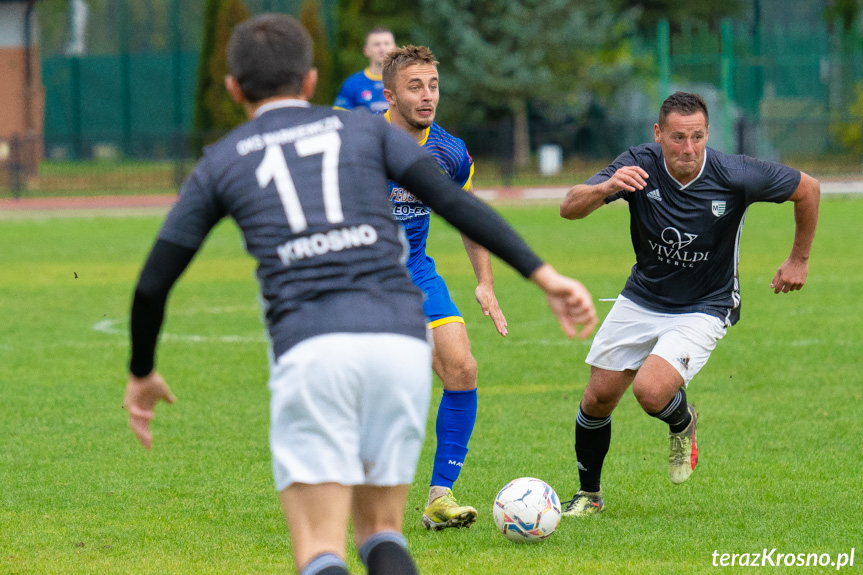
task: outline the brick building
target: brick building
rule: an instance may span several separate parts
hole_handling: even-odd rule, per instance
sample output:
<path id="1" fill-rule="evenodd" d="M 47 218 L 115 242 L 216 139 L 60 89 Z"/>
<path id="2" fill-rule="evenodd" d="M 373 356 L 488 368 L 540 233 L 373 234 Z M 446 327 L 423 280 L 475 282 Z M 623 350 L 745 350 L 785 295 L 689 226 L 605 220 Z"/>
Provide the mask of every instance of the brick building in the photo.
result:
<path id="1" fill-rule="evenodd" d="M 44 107 L 44 91 L 42 87 L 37 28 L 35 21 L 34 8 L 35 0 L 0 0 L 0 171 L 7 171 L 15 177 L 23 168 L 23 173 L 34 173 L 42 154 L 42 142 Z"/>

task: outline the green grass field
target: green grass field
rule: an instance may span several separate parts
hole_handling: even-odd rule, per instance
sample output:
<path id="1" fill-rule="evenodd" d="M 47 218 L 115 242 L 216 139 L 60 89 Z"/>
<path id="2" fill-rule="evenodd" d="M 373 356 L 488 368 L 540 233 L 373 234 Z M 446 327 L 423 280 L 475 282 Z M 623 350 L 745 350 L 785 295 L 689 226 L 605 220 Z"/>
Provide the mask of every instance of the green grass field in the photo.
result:
<path id="1" fill-rule="evenodd" d="M 566 341 L 537 290 L 496 261 L 498 295 L 509 322 L 510 336 L 501 339 L 473 301 L 472 272 L 457 235 L 439 222 L 432 227 L 430 250 L 465 315 L 480 371 L 479 415 L 456 495 L 481 511 L 477 524 L 469 530 L 428 533 L 419 526 L 434 449 L 433 421 L 441 389 L 436 381 L 428 436 L 407 511 L 405 532 L 422 573 L 519 574 L 594 573 L 715 573 L 713 554 L 767 552 L 840 555 L 859 547 L 852 573 L 863 565 L 863 474 L 861 468 L 863 341 L 863 244 L 853 238 L 863 217 L 863 198 L 825 198 L 807 286 L 798 294 L 774 295 L 767 285 L 791 248 L 794 215 L 790 205 L 758 205 L 749 210 L 741 257 L 743 315 L 688 390 L 699 409 L 700 465 L 688 483 L 674 487 L 667 479 L 667 428 L 642 412 L 629 392 L 614 414 L 612 444 L 603 479 L 607 513 L 584 520 L 566 518 L 551 539 L 534 546 L 513 545 L 494 530 L 490 505 L 499 488 L 512 478 L 528 475 L 546 479 L 564 500 L 577 488 L 573 441 L 574 416 L 589 372 L 583 361 L 590 342 Z M 277 574 L 293 572 L 290 547 L 272 483 L 269 460 L 266 355 L 251 263 L 232 224 L 221 224 L 173 292 L 157 365 L 179 399 L 157 409 L 152 452 L 140 447 L 127 427 L 122 402 L 128 352 L 127 316 L 132 288 L 162 218 L 143 214 L 137 217 L 11 219 L 0 222 L 0 519 L 0 574 Z M 612 205 L 577 223 L 559 219 L 555 205 L 502 206 L 502 212 L 557 269 L 583 280 L 596 298 L 616 296 L 632 263 L 627 210 Z M 836 571 L 831 567 L 774 567 L 775 572 Z M 355 551 L 349 550 L 349 567 L 363 573 Z M 597 303 L 602 318 L 611 304 Z"/>

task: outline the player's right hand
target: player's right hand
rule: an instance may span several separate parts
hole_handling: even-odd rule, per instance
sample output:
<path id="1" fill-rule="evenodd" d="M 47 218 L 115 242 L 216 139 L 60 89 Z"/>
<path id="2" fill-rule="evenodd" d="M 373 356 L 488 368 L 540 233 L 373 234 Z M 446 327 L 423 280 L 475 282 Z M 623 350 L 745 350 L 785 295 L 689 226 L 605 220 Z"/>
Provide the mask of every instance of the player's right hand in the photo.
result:
<path id="1" fill-rule="evenodd" d="M 176 400 L 164 380 L 157 372 L 154 371 L 144 377 L 129 376 L 123 404 L 129 415 L 129 425 L 142 445 L 149 450 L 152 445 L 152 435 L 150 431 L 149 424 L 155 415 L 154 408 L 157 402 L 162 400 L 172 405 Z"/>
<path id="2" fill-rule="evenodd" d="M 591 294 L 579 281 L 561 275 L 548 264 L 542 264 L 531 276 L 531 280 L 539 286 L 546 294 L 549 306 L 557 318 L 565 334 L 570 338 L 578 337 L 583 340 L 592 333 L 598 322 L 597 316 Z M 581 325 L 581 331 L 576 327 Z"/>
<path id="3" fill-rule="evenodd" d="M 493 287 L 488 285 L 480 284 L 475 290 L 475 298 L 481 307 L 483 315 L 491 318 L 498 333 L 504 337 L 508 334 L 507 326 L 508 326 L 506 319 L 498 303 Z"/>
<path id="4" fill-rule="evenodd" d="M 608 196 L 622 190 L 633 192 L 637 190 L 642 190 L 647 186 L 646 181 L 649 177 L 648 173 L 642 168 L 638 166 L 625 166 L 618 169 L 606 182 L 608 189 Z"/>

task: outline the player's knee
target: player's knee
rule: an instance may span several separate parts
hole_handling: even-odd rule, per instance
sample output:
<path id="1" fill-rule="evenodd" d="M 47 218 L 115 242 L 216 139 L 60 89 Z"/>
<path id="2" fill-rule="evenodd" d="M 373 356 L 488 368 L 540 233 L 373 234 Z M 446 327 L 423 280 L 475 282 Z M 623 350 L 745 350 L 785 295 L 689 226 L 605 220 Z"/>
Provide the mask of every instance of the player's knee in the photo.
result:
<path id="1" fill-rule="evenodd" d="M 445 389 L 453 391 L 467 391 L 476 387 L 477 375 L 477 364 L 473 356 L 469 353 L 453 361 L 443 363 L 442 368 L 443 374 L 439 374 L 443 383 Z"/>
<path id="2" fill-rule="evenodd" d="M 581 411 L 588 415 L 594 417 L 604 417 L 611 414 L 618 403 L 620 398 L 617 394 L 600 389 L 592 389 L 588 388 L 585 391 L 580 404 Z"/>
<path id="3" fill-rule="evenodd" d="M 662 390 L 652 386 L 637 382 L 633 386 L 633 393 L 637 401 L 644 411 L 650 414 L 657 413 L 663 410 L 671 398 L 665 396 Z"/>

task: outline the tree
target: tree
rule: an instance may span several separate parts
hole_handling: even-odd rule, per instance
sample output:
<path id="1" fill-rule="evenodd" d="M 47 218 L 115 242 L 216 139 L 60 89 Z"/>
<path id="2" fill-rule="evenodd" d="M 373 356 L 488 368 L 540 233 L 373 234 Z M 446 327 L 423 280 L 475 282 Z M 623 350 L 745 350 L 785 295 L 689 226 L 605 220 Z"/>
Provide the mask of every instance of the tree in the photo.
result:
<path id="1" fill-rule="evenodd" d="M 349 75 L 368 66 L 368 60 L 364 57 L 362 52 L 367 32 L 376 27 L 385 27 L 393 32 L 397 45 L 402 45 L 414 42 L 416 22 L 420 21 L 420 9 L 415 3 L 398 0 L 339 0 L 337 11 L 337 33 L 334 75 L 338 84 Z"/>
<path id="2" fill-rule="evenodd" d="M 848 32 L 854 29 L 855 24 L 857 24 L 860 14 L 860 6 L 857 0 L 828 0 L 824 13 L 825 21 L 832 26 L 837 19 L 841 22 L 842 32 Z"/>
<path id="3" fill-rule="evenodd" d="M 744 5 L 742 0 L 725 0 L 721 2 L 693 2 L 689 0 L 611 0 L 610 5 L 616 10 L 635 10 L 638 14 L 637 23 L 639 31 L 643 34 L 649 36 L 655 35 L 658 22 L 662 19 L 667 20 L 673 29 L 678 29 L 683 22 L 698 22 L 706 24 L 713 30 L 717 30 L 722 19 L 741 15 Z"/>
<path id="4" fill-rule="evenodd" d="M 43 0 L 36 4 L 36 14 L 41 33 L 39 41 L 43 55 L 51 55 L 61 53 L 66 42 L 68 29 L 68 0 Z"/>
<path id="5" fill-rule="evenodd" d="M 830 127 L 831 134 L 855 157 L 860 157 L 863 152 L 863 82 L 858 82 L 855 87 L 855 91 L 856 99 L 849 105 L 844 120 L 832 123 Z"/>
<path id="6" fill-rule="evenodd" d="M 197 151 L 203 144 L 215 141 L 226 132 L 246 119 L 242 108 L 232 101 L 225 89 L 223 79 L 228 73 L 226 52 L 231 33 L 235 26 L 249 17 L 249 12 L 241 0 L 207 0 L 204 15 L 204 27 L 199 62 L 196 95 L 192 126 L 193 145 Z"/>
<path id="7" fill-rule="evenodd" d="M 468 0 L 422 0 L 423 34 L 440 61 L 442 94 L 446 97 L 446 109 L 465 109 L 463 102 L 474 101 L 504 112 L 513 120 L 513 154 L 516 165 L 523 168 L 530 160 L 528 113 L 530 103 L 574 106 L 580 92 L 589 91 L 611 94 L 624 83 L 635 65 L 627 40 L 635 25 L 635 12 L 611 10 L 604 0 L 584 0 L 576 6 L 570 0 L 487 0 L 480 2 Z"/>
<path id="8" fill-rule="evenodd" d="M 336 90 L 334 86 L 332 57 L 326 32 L 321 16 L 321 3 L 317 0 L 305 0 L 301 8 L 299 20 L 311 36 L 314 46 L 314 56 L 313 63 L 318 72 L 318 83 L 312 103 L 324 105 L 331 105 L 336 96 Z"/>

